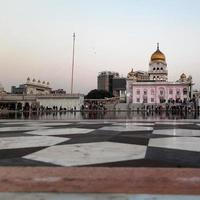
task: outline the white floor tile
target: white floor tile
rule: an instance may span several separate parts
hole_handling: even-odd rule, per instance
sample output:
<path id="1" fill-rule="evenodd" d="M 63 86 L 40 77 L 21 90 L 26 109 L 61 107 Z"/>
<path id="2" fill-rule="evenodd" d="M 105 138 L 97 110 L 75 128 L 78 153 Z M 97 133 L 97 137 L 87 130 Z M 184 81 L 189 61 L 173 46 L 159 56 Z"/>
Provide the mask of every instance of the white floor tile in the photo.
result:
<path id="1" fill-rule="evenodd" d="M 95 130 L 94 129 L 90 129 L 76 128 L 62 128 L 57 129 L 49 129 L 39 130 L 28 132 L 28 134 L 39 135 L 60 135 L 75 134 L 86 134 L 91 132 Z"/>
<path id="2" fill-rule="evenodd" d="M 121 132 L 126 131 L 151 131 L 154 129 L 151 127 L 145 127 L 132 125 L 130 126 L 113 126 L 103 127 L 98 130 L 113 131 L 117 131 Z"/>
<path id="3" fill-rule="evenodd" d="M 0 138 L 0 149 L 14 149 L 21 148 L 36 147 L 49 146 L 53 145 L 69 140 L 69 138 L 52 137 L 46 136 L 26 136 L 24 137 L 16 137 Z"/>
<path id="4" fill-rule="evenodd" d="M 125 144 L 109 142 L 100 142 L 96 143 L 91 143 L 77 144 L 65 145 L 53 146 L 29 155 L 25 156 L 24 158 L 40 161 L 48 162 L 64 166 L 76 166 L 110 162 L 130 160 L 137 159 L 141 159 L 145 157 L 146 150 L 147 146 L 137 145 Z"/>
<path id="5" fill-rule="evenodd" d="M 183 129 L 182 129 L 162 129 L 158 130 L 154 130 L 153 133 L 154 134 L 166 135 L 177 136 L 184 136 L 182 137 L 187 136 L 185 137 L 194 136 L 200 136 L 200 130 Z"/>
<path id="6" fill-rule="evenodd" d="M 150 139 L 149 144 L 148 146 L 153 147 L 167 148 L 171 149 L 175 149 L 191 151 L 195 151 L 200 152 L 200 138 L 192 137 L 172 137 L 168 138 L 156 138 Z"/>

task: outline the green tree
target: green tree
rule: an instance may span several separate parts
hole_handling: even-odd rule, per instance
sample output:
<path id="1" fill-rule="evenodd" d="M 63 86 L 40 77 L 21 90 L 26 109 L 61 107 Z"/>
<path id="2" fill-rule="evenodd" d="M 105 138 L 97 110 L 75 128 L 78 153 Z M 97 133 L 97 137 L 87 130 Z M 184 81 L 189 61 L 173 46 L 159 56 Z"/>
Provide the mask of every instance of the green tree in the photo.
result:
<path id="1" fill-rule="evenodd" d="M 85 97 L 85 99 L 101 99 L 114 97 L 107 91 L 105 90 L 100 90 L 94 89 L 95 90 L 91 90 Z"/>

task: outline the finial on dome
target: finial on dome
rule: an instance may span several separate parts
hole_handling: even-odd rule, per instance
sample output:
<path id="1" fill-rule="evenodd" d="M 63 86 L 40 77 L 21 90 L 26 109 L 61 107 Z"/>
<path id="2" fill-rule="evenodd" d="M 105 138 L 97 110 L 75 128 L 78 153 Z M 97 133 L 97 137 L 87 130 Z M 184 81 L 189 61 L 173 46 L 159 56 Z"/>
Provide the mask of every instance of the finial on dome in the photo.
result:
<path id="1" fill-rule="evenodd" d="M 159 50 L 159 43 L 157 43 L 157 50 Z"/>

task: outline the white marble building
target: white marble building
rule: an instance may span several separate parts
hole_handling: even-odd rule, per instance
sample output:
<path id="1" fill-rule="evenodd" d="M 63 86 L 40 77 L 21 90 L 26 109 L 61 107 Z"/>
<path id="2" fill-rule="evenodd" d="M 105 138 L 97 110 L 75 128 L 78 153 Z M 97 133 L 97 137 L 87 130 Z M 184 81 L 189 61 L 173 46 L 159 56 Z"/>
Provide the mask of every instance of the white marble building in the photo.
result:
<path id="1" fill-rule="evenodd" d="M 31 82 L 30 78 L 27 78 L 27 82 L 24 84 L 25 90 L 26 91 L 25 94 L 30 95 L 30 94 L 33 95 L 33 94 L 36 95 L 46 95 L 51 93 L 51 89 L 49 85 L 49 82 L 42 81 L 42 83 L 39 79 L 37 82 L 34 78 Z"/>
<path id="2" fill-rule="evenodd" d="M 148 76 L 145 80 L 139 80 L 133 70 L 128 73 L 126 86 L 127 96 L 127 103 L 139 104 L 143 103 L 150 104 L 157 104 L 172 101 L 176 101 L 181 102 L 191 99 L 192 84 L 193 85 L 191 76 L 186 77 L 185 73 L 182 73 L 179 80 L 175 82 L 168 82 L 168 73 L 166 59 L 164 54 L 160 50 L 158 45 L 156 51 L 152 54 L 149 65 Z"/>

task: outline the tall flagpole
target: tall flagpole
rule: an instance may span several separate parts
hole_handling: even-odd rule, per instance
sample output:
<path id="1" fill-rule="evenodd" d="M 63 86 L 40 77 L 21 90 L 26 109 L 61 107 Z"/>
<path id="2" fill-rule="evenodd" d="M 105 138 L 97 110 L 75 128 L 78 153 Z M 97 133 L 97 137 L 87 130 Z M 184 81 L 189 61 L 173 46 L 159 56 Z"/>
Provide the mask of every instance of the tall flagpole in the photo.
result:
<path id="1" fill-rule="evenodd" d="M 72 61 L 72 71 L 71 84 L 71 94 L 73 94 L 73 80 L 74 72 L 74 68 L 75 54 L 75 33 L 73 33 L 73 48 Z"/>

